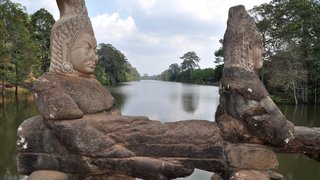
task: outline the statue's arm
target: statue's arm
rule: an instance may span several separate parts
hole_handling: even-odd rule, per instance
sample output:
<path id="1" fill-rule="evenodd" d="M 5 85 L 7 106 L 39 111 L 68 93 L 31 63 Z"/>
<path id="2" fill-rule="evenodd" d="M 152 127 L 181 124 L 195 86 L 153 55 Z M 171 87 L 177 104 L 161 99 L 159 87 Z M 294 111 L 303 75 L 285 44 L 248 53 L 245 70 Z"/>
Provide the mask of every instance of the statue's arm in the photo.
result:
<path id="1" fill-rule="evenodd" d="M 77 119 L 83 117 L 83 113 L 79 108 L 75 101 L 70 95 L 63 91 L 61 87 L 54 82 L 52 82 L 48 79 L 45 79 L 40 77 L 34 84 L 33 90 L 34 94 L 35 100 L 36 105 L 39 112 L 45 119 L 56 120 Z"/>

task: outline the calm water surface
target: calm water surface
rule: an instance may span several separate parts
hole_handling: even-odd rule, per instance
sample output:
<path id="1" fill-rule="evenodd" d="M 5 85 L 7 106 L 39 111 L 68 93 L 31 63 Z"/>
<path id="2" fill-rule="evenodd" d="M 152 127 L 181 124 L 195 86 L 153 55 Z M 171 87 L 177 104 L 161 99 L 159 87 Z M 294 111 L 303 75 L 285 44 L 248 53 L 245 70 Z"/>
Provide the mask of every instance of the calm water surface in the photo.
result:
<path id="1" fill-rule="evenodd" d="M 121 111 L 123 115 L 143 115 L 147 116 L 151 119 L 166 122 L 191 119 L 202 119 L 214 121 L 214 114 L 219 101 L 218 88 L 213 86 L 205 86 L 166 82 L 154 81 L 142 81 L 126 83 L 120 86 L 108 88 L 117 101 L 117 106 Z M 16 130 L 22 121 L 38 114 L 34 105 L 32 96 L 28 95 L 20 96 L 19 102 L 14 99 L 5 99 L 5 104 L 0 100 L 0 171 L 0 179 L 10 180 L 25 179 L 25 176 L 19 176 L 16 169 L 16 163 L 15 159 L 16 153 Z M 280 164 L 279 172 L 286 176 L 287 180 L 316 180 L 320 179 L 320 164 L 301 155 L 278 155 Z M 320 106 L 297 106 L 281 105 L 280 108 L 287 117 L 297 125 L 310 126 L 316 126 L 320 127 Z M 183 179 L 194 180 L 210 179 L 212 173 L 198 170 L 189 177 Z"/>

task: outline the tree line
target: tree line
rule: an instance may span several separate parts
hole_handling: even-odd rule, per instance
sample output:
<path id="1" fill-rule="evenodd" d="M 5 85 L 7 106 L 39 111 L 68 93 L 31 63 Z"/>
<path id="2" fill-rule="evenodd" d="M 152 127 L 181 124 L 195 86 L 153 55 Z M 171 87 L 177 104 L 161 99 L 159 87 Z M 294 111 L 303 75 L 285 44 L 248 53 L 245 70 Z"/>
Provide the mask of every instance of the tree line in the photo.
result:
<path id="1" fill-rule="evenodd" d="M 6 87 L 14 87 L 16 96 L 18 93 L 18 87 L 22 85 L 30 84 L 39 76 L 48 71 L 50 64 L 50 37 L 51 29 L 55 21 L 52 15 L 48 11 L 43 8 L 30 15 L 26 11 L 25 7 L 18 3 L 14 3 L 9 0 L 0 0 L 0 75 L 1 95 L 4 96 Z M 99 59 L 99 64 L 96 70 L 97 79 L 106 85 L 113 85 L 113 84 L 125 81 L 136 80 L 139 76 L 139 74 L 135 68 L 133 68 L 124 55 L 110 44 L 100 44 L 98 51 Z"/>
<path id="2" fill-rule="evenodd" d="M 194 51 L 191 51 L 186 53 L 181 57 L 179 58 L 183 60 L 183 61 L 180 65 L 176 63 L 171 64 L 168 69 L 164 71 L 159 75 L 149 77 L 149 76 L 145 75 L 141 78 L 144 79 L 154 79 L 166 81 L 179 82 L 189 83 L 200 84 L 217 84 L 222 77 L 222 75 L 223 65 L 217 65 L 216 68 L 210 68 L 200 69 L 199 65 L 198 64 L 201 59 L 200 59 Z"/>

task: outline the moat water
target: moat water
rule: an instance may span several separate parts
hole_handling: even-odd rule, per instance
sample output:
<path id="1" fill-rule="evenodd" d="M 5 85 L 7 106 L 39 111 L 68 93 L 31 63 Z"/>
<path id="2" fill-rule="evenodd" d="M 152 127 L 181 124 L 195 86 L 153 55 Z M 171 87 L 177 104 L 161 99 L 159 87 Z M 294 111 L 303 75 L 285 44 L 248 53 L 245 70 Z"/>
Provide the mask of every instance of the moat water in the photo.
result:
<path id="1" fill-rule="evenodd" d="M 114 87 L 108 88 L 117 101 L 116 105 L 121 111 L 123 115 L 142 115 L 147 116 L 151 119 L 166 122 L 171 122 L 180 120 L 199 119 L 214 121 L 216 108 L 219 103 L 219 99 L 218 88 L 214 86 L 195 85 L 179 83 L 156 81 L 140 81 L 127 83 Z M 19 176 L 16 167 L 16 131 L 21 122 L 30 117 L 39 115 L 35 107 L 32 95 L 28 94 L 26 95 L 20 95 L 18 100 L 11 98 L 0 99 L 0 179 L 7 180 L 15 180 L 26 179 L 26 176 Z M 280 165 L 278 172 L 284 175 L 286 180 L 302 180 L 300 179 L 311 180 L 320 179 L 320 163 L 301 155 L 289 154 L 279 154 L 278 157 Z M 308 105 L 299 106 L 283 105 L 278 105 L 285 115 L 290 120 L 296 125 L 311 127 L 320 127 L 320 106 Z M 209 180 L 212 174 L 211 172 L 196 170 L 190 177 L 180 179 L 195 180 Z"/>

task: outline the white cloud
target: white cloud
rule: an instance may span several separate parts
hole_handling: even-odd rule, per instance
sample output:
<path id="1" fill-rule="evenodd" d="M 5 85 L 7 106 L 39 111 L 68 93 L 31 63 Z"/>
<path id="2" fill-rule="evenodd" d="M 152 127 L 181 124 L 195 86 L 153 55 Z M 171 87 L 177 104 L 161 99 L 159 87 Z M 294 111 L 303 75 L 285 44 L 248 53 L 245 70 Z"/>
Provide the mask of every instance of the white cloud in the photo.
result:
<path id="1" fill-rule="evenodd" d="M 174 4 L 175 7 L 181 6 L 177 10 L 183 13 L 190 13 L 194 16 L 201 19 L 202 20 L 209 20 L 213 19 L 215 15 L 217 15 L 220 8 L 220 3 L 219 1 L 205 0 L 197 0 L 199 1 L 191 0 L 176 0 Z"/>
<path id="2" fill-rule="evenodd" d="M 122 6 L 122 8 L 126 9 L 131 12 L 138 11 L 142 10 L 144 13 L 148 14 L 152 13 L 152 9 L 154 9 L 158 1 L 159 0 L 117 0 L 120 6 Z"/>
<path id="3" fill-rule="evenodd" d="M 136 27 L 134 19 L 130 16 L 125 19 L 121 19 L 118 13 L 114 13 L 110 15 L 107 14 L 99 15 L 95 17 L 91 18 L 91 19 L 96 36 L 98 40 L 98 41 L 113 40 L 120 40 L 125 39 L 129 36 L 135 34 L 137 31 L 137 27 Z"/>
<path id="4" fill-rule="evenodd" d="M 155 6 L 156 2 L 156 0 L 137 0 L 137 2 L 140 6 L 141 8 L 148 12 Z"/>
<path id="5" fill-rule="evenodd" d="M 91 18 L 94 30 L 99 43 L 110 43 L 124 53 L 132 64 L 137 67 L 140 73 L 157 74 L 167 69 L 170 64 L 175 63 L 182 63 L 180 57 L 185 53 L 191 51 L 195 51 L 202 60 L 200 62 L 200 66 L 204 68 L 213 66 L 213 53 L 215 48 L 216 40 L 218 43 L 218 39 L 213 36 L 208 37 L 204 35 L 200 35 L 195 32 L 194 35 L 174 34 L 163 36 L 159 33 L 154 32 L 154 33 L 145 32 L 141 30 L 137 26 L 133 17 L 129 16 L 125 18 L 121 18 L 117 12 L 110 15 L 104 14 Z"/>

